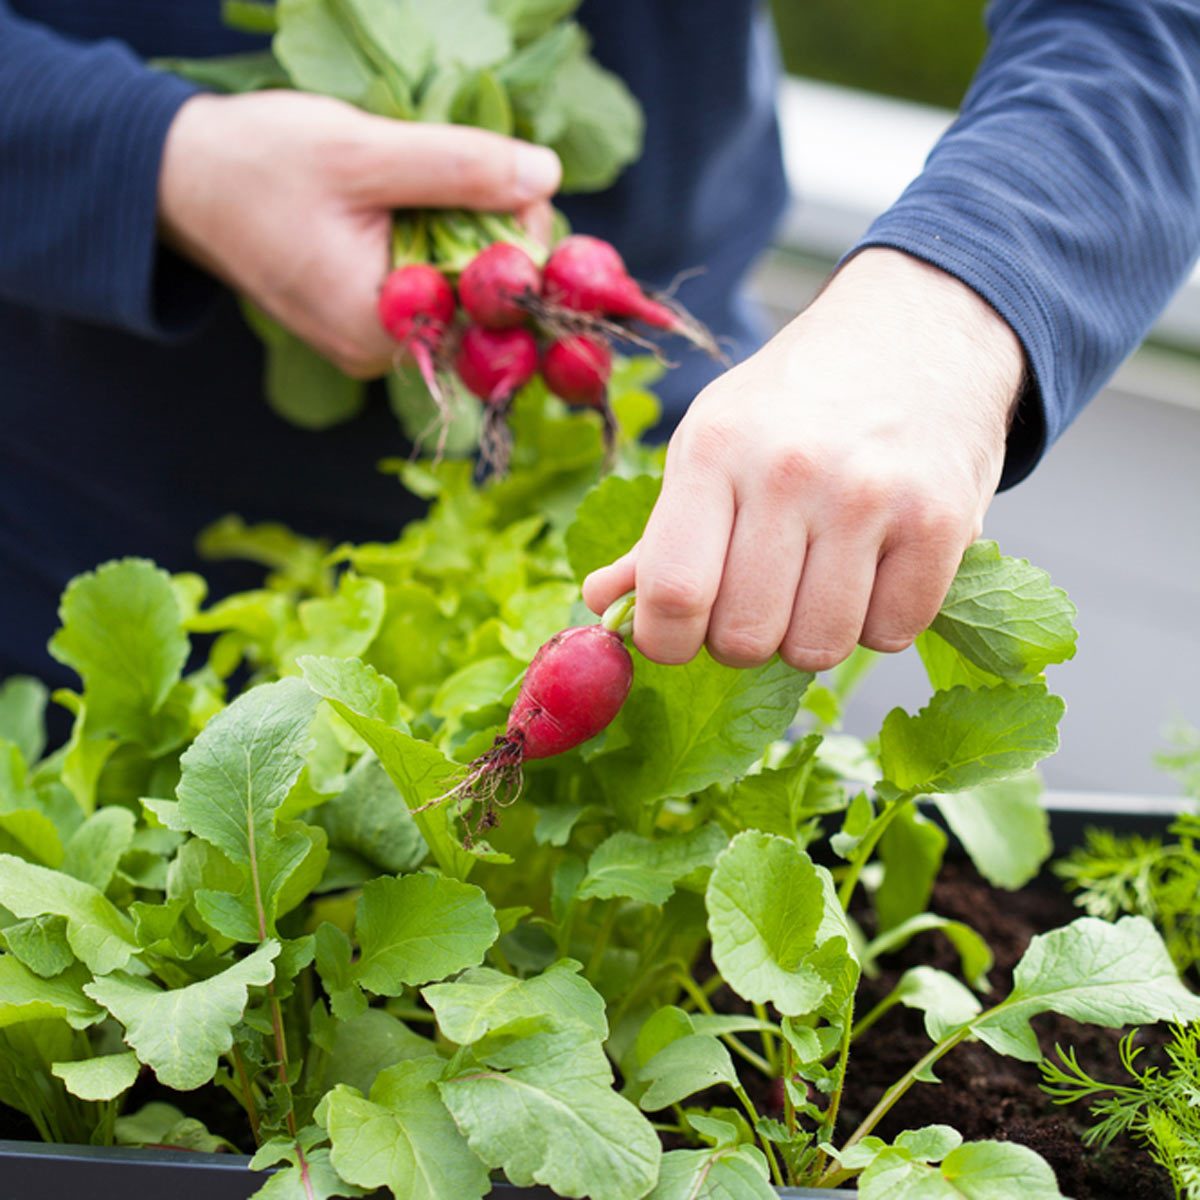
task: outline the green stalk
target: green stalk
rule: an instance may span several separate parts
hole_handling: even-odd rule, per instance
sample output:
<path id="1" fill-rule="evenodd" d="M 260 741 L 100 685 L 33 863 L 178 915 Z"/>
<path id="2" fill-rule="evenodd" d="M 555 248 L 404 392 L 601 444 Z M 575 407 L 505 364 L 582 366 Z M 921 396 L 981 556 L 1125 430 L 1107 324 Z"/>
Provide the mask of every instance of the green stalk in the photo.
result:
<path id="1" fill-rule="evenodd" d="M 769 1164 L 772 1178 L 776 1186 L 783 1187 L 787 1185 L 772 1143 L 758 1128 L 760 1117 L 753 1103 L 742 1086 L 734 1086 L 733 1091 L 749 1117 L 751 1128 L 755 1130 L 760 1145 Z"/>
<path id="2" fill-rule="evenodd" d="M 791 1094 L 791 1087 L 795 1074 L 794 1050 L 789 1040 L 785 1037 L 782 1044 L 783 1060 L 784 1094 L 784 1111 L 785 1125 L 790 1135 L 795 1136 L 797 1129 L 797 1123 L 794 1105 Z"/>
<path id="3" fill-rule="evenodd" d="M 778 1073 L 767 1060 L 749 1048 L 734 1035 L 729 1033 L 718 1035 L 728 1048 L 769 1079 Z M 696 1007 L 708 1015 L 714 1015 L 714 1011 L 702 989 L 698 987 L 690 977 L 681 973 L 677 978 L 679 983 Z"/>
<path id="4" fill-rule="evenodd" d="M 256 1147 L 261 1145 L 260 1128 L 260 1118 L 252 1087 L 240 1049 L 235 1041 L 231 1053 L 241 1093 L 241 1099 L 248 1118 Z"/>
<path id="5" fill-rule="evenodd" d="M 770 1065 L 772 1075 L 778 1075 L 781 1069 L 780 1060 L 777 1048 L 775 1036 L 771 1030 L 763 1029 L 760 1033 L 765 1059 Z M 753 1011 L 756 1018 L 765 1024 L 769 1023 L 765 1007 L 762 1003 L 754 1002 Z"/>
<path id="6" fill-rule="evenodd" d="M 618 914 L 616 901 L 610 901 L 602 921 L 587 964 L 584 974 L 590 981 L 602 963 L 604 953 L 609 943 Z"/>
<path id="7" fill-rule="evenodd" d="M 874 828 L 870 830 L 855 850 L 855 855 L 838 890 L 838 899 L 843 909 L 847 911 L 862 872 L 884 833 L 901 809 L 912 802 L 913 797 L 908 794 L 894 801 L 874 822 Z"/>
<path id="8" fill-rule="evenodd" d="M 619 634 L 623 637 L 627 637 L 632 634 L 634 613 L 636 600 L 636 594 L 631 592 L 613 602 L 606 610 L 601 619 L 600 624 L 606 629 Z"/>

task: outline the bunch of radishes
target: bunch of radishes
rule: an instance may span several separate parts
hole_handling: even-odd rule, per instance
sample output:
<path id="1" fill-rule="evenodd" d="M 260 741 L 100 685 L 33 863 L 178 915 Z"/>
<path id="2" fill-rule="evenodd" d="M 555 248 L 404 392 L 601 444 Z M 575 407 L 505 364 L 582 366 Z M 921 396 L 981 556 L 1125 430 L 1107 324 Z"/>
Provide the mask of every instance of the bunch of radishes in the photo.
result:
<path id="1" fill-rule="evenodd" d="M 607 241 L 584 235 L 570 235 L 558 243 L 541 268 L 524 248 L 507 241 L 494 242 L 477 253 L 458 273 L 457 292 L 446 272 L 427 262 L 410 262 L 391 271 L 378 297 L 380 323 L 398 343 L 398 356 L 416 364 L 441 414 L 438 457 L 450 417 L 438 376 L 450 371 L 485 405 L 480 458 L 492 472 L 503 475 L 510 457 L 511 439 L 507 418 L 515 396 L 539 371 L 548 390 L 572 406 L 595 409 L 603 419 L 606 450 L 611 460 L 617 432 L 608 397 L 613 338 L 641 340 L 632 329 L 633 322 L 682 336 L 712 351 L 709 332 L 674 303 L 648 296 L 629 275 L 620 254 Z"/>

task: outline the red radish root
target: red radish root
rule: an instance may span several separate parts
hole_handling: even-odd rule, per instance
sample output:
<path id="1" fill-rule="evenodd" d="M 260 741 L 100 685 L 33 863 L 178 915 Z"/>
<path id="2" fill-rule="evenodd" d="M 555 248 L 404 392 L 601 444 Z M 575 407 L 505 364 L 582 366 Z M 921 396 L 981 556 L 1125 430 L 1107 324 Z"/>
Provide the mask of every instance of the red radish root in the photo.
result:
<path id="1" fill-rule="evenodd" d="M 485 404 L 485 410 L 480 445 L 481 460 L 486 468 L 501 476 L 506 473 L 511 451 L 512 436 L 506 421 L 513 397 L 536 373 L 538 365 L 537 343 L 527 329 L 490 330 L 473 324 L 464 331 L 455 358 L 455 368 L 464 385 Z"/>
<path id="2" fill-rule="evenodd" d="M 452 414 L 438 379 L 438 355 L 455 311 L 454 292 L 444 275 L 431 266 L 421 263 L 413 263 L 394 269 L 383 282 L 377 304 L 377 312 L 384 329 L 398 342 L 397 359 L 410 358 L 416 365 L 437 410 L 438 440 L 435 458 L 440 460 Z"/>
<path id="3" fill-rule="evenodd" d="M 475 323 L 485 328 L 499 330 L 519 327 L 527 323 L 530 315 L 530 301 L 539 294 L 541 286 L 541 272 L 527 253 L 517 246 L 504 242 L 497 242 L 480 251 L 461 273 L 458 283 L 459 300 L 464 310 Z"/>
<path id="4" fill-rule="evenodd" d="M 570 235 L 556 246 L 544 267 L 542 293 L 552 315 L 557 308 L 571 313 L 636 320 L 653 328 L 679 335 L 719 358 L 719 351 L 711 333 L 671 299 L 648 296 L 630 275 L 618 251 L 608 242 L 586 235 Z"/>
<path id="5" fill-rule="evenodd" d="M 497 809 L 515 802 L 523 784 L 523 762 L 563 754 L 605 730 L 619 712 L 632 686 L 633 662 L 620 633 L 602 624 L 569 628 L 554 635 L 537 652 L 526 673 L 518 698 L 510 711 L 505 732 L 492 747 L 472 763 L 465 778 L 449 792 L 415 811 L 457 798 L 468 843 L 472 831 L 465 814 L 473 805 L 479 808 L 473 831 L 478 833 L 497 824 Z"/>
<path id="6" fill-rule="evenodd" d="M 608 386 L 612 369 L 612 355 L 606 343 L 584 335 L 568 335 L 557 340 L 546 349 L 541 364 L 542 376 L 549 390 L 570 405 L 593 408 L 600 413 L 604 424 L 604 437 L 607 465 L 611 465 L 615 452 L 617 426 L 608 398 Z"/>

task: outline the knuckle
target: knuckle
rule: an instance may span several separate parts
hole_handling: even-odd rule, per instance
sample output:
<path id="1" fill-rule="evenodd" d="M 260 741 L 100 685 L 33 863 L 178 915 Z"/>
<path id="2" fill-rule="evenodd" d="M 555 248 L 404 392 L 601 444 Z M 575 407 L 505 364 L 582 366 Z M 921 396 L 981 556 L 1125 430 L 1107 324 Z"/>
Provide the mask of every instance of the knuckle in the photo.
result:
<path id="1" fill-rule="evenodd" d="M 710 418 L 694 422 L 691 427 L 682 427 L 678 455 L 685 458 L 692 464 L 704 470 L 716 470 L 728 461 L 732 449 L 738 442 L 738 428 L 723 418 Z"/>
<path id="2" fill-rule="evenodd" d="M 639 606 L 661 617 L 673 620 L 695 619 L 705 616 L 710 605 L 709 589 L 697 575 L 677 567 L 652 576 L 638 585 Z"/>
<path id="3" fill-rule="evenodd" d="M 457 148 L 452 152 L 451 170 L 463 201 L 470 204 L 486 205 L 515 178 L 515 160 L 512 153 L 500 147 L 486 147 L 473 141 L 470 145 Z"/>
<path id="4" fill-rule="evenodd" d="M 793 497 L 812 484 L 819 474 L 819 463 L 813 455 L 801 448 L 793 446 L 777 450 L 768 463 L 765 471 L 764 482 L 767 491 L 772 497 L 785 498 Z"/>
<path id="5" fill-rule="evenodd" d="M 965 536 L 963 515 L 950 499 L 940 494 L 922 490 L 914 492 L 907 497 L 901 509 L 899 523 L 902 531 L 921 543 L 940 545 L 953 542 L 957 543 Z"/>
<path id="6" fill-rule="evenodd" d="M 869 628 L 864 630 L 863 634 L 860 640 L 862 645 L 869 649 L 888 654 L 899 653 L 912 645 L 916 635 L 899 633 L 894 630 L 873 630 Z"/>
<path id="7" fill-rule="evenodd" d="M 751 630 L 726 629 L 711 632 L 708 639 L 708 648 L 713 657 L 722 664 L 735 667 L 758 666 L 768 661 L 774 654 L 778 647 L 777 641 L 759 631 Z"/>
<path id="8" fill-rule="evenodd" d="M 789 641 L 780 649 L 780 654 L 784 661 L 795 669 L 808 672 L 818 673 L 834 668 L 848 656 L 852 647 L 844 648 L 829 648 L 796 643 Z"/>

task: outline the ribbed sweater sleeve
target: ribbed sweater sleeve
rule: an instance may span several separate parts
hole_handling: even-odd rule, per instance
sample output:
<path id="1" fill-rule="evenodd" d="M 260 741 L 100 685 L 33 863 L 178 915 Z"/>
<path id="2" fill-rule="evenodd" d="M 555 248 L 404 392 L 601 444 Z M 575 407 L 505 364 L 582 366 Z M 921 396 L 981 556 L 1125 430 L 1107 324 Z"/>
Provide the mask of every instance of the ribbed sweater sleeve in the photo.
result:
<path id="1" fill-rule="evenodd" d="M 1005 318 L 1024 345 L 1033 380 L 1011 434 L 1002 487 L 1020 481 L 1144 336 L 1200 253 L 1200 0 L 994 0 L 989 10 L 990 47 L 956 121 L 934 149 L 922 173 L 851 251 L 886 245 L 927 260 L 966 282 Z"/>
<path id="2" fill-rule="evenodd" d="M 197 89 L 179 79 L 150 70 L 119 41 L 78 44 L 14 13 L 0 0 L 0 297 L 48 313 L 112 326 L 149 337 L 169 338 L 185 331 L 203 308 L 211 286 L 201 275 L 159 248 L 156 241 L 157 179 L 165 133 L 179 107 Z"/>

